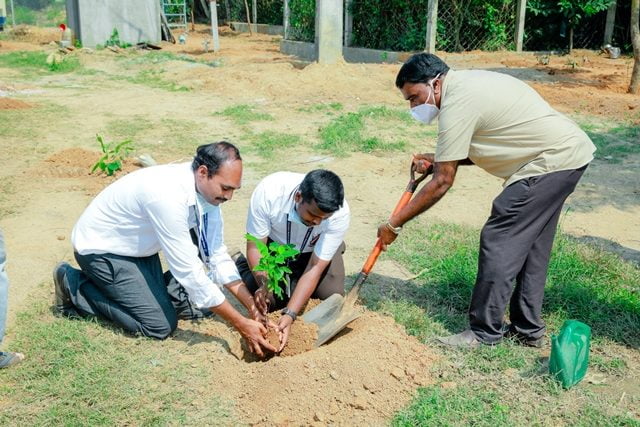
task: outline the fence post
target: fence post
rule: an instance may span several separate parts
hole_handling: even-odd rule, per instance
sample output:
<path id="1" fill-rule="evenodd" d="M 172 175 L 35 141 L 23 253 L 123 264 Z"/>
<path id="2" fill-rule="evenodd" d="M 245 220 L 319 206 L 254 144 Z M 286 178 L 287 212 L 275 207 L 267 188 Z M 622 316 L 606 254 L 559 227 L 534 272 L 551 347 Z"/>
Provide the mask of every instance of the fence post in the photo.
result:
<path id="1" fill-rule="evenodd" d="M 603 45 L 611 44 L 615 22 L 616 14 L 617 1 L 614 1 L 609 7 L 607 11 L 605 31 L 604 34 L 604 38 Z"/>
<path id="2" fill-rule="evenodd" d="M 257 0 L 253 0 L 252 3 L 252 20 L 254 25 L 257 25 L 257 5 Z M 256 33 L 257 31 L 257 26 L 256 27 Z"/>
<path id="3" fill-rule="evenodd" d="M 289 4 L 288 0 L 284 0 L 284 14 L 283 18 L 284 36 L 284 40 L 288 40 L 289 32 L 289 25 L 290 13 Z"/>
<path id="4" fill-rule="evenodd" d="M 438 0 L 429 0 L 428 4 L 427 21 L 426 38 L 425 51 L 432 54 L 436 52 L 437 22 L 438 8 Z"/>
<path id="5" fill-rule="evenodd" d="M 523 48 L 524 34 L 525 22 L 526 10 L 526 6 L 527 0 L 518 0 L 516 7 L 516 23 L 515 36 L 516 52 L 522 52 Z"/>
<path id="6" fill-rule="evenodd" d="M 343 18 L 343 0 L 321 0 L 316 2 L 316 37 L 315 37 L 317 57 L 318 63 L 325 64 L 332 64 L 337 62 L 342 59 Z"/>
<path id="7" fill-rule="evenodd" d="M 353 17 L 351 13 L 351 8 L 354 0 L 345 0 L 344 9 L 344 45 L 348 47 L 352 45 L 353 27 Z"/>
<path id="8" fill-rule="evenodd" d="M 14 30 L 16 26 L 15 17 L 15 8 L 13 0 L 10 0 L 11 9 L 12 19 L 12 26 Z"/>
<path id="9" fill-rule="evenodd" d="M 214 52 L 218 52 L 220 49 L 220 45 L 218 29 L 217 10 L 217 0 L 210 0 L 210 6 L 211 24 L 212 28 L 213 48 Z"/>

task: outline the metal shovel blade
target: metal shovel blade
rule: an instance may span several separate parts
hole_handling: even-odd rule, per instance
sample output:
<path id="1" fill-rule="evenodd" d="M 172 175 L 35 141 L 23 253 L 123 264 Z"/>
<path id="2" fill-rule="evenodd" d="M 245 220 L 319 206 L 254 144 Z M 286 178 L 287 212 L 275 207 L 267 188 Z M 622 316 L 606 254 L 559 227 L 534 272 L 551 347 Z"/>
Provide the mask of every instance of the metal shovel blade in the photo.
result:
<path id="1" fill-rule="evenodd" d="M 325 343 L 342 330 L 348 324 L 360 316 L 362 314 L 357 311 L 353 304 L 345 304 L 346 298 L 338 294 L 334 294 L 301 317 L 307 323 L 315 323 L 318 327 L 318 337 L 315 343 L 315 347 L 318 347 Z"/>

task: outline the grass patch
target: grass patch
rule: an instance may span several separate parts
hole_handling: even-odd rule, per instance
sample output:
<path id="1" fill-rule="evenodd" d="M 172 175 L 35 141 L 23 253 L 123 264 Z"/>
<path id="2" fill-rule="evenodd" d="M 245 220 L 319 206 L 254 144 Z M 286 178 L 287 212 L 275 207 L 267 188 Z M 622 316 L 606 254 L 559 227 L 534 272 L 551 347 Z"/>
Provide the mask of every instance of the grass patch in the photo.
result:
<path id="1" fill-rule="evenodd" d="M 135 139 L 137 136 L 154 127 L 154 122 L 144 116 L 140 115 L 133 118 L 126 118 L 110 120 L 107 124 L 106 128 L 104 132 L 106 134 L 113 138 L 124 138 Z"/>
<path id="2" fill-rule="evenodd" d="M 46 304 L 40 303 L 19 316 L 16 325 L 16 337 L 11 346 L 26 353 L 29 357 L 19 368 L 0 371 L 0 393 L 3 397 L 3 409 L 0 413 L 0 425 L 129 425 L 191 425 L 210 422 L 233 425 L 229 404 L 218 397 L 207 393 L 207 382 L 213 380 L 202 372 L 188 369 L 190 361 L 180 360 L 183 355 L 170 340 L 162 342 L 144 338 L 131 338 L 95 322 L 53 318 Z M 205 401 L 206 405 L 192 406 L 193 401 Z"/>
<path id="3" fill-rule="evenodd" d="M 621 391 L 610 385 L 606 394 L 602 385 L 595 390 L 586 381 L 565 392 L 547 373 L 546 359 L 549 349 L 539 351 L 521 346 L 509 339 L 499 345 L 471 351 L 434 348 L 443 358 L 432 367 L 436 385 L 419 391 L 411 405 L 396 415 L 393 425 L 556 425 L 560 424 L 601 425 L 639 425 L 633 417 L 638 399 L 632 390 L 627 402 L 620 400 Z M 565 320 L 573 318 L 587 323 L 592 329 L 592 356 L 589 372 L 624 378 L 628 374 L 632 362 L 636 373 L 640 346 L 640 269 L 601 249 L 580 243 L 560 232 L 556 240 L 549 269 L 543 313 L 550 334 L 557 333 Z M 419 220 L 407 226 L 400 239 L 390 247 L 388 255 L 419 276 L 410 282 L 378 278 L 374 274 L 362 292 L 363 300 L 369 308 L 391 315 L 412 334 L 424 342 L 434 343 L 437 336 L 459 332 L 467 327 L 467 311 L 477 271 L 479 231 L 471 228 L 444 224 L 427 224 Z M 627 354 L 619 351 L 626 346 Z"/>
<path id="4" fill-rule="evenodd" d="M 26 51 L 16 51 L 0 55 L 0 67 L 23 69 L 39 72 L 70 73 L 81 69 L 81 65 L 78 57 L 71 55 L 62 56 L 62 62 L 55 64 L 47 64 L 47 60 L 48 54 L 44 52 Z"/>
<path id="5" fill-rule="evenodd" d="M 297 135 L 282 133 L 271 131 L 266 131 L 250 137 L 248 138 L 251 143 L 251 151 L 266 159 L 272 159 L 276 154 L 286 148 L 292 147 L 297 145 L 301 142 L 301 138 Z"/>
<path id="6" fill-rule="evenodd" d="M 640 153 L 640 125 L 620 125 L 608 128 L 604 128 L 591 124 L 582 124 L 582 128 L 589 136 L 597 148 L 595 155 L 597 159 L 605 160 L 614 163 L 619 163 L 630 155 L 636 154 Z"/>
<path id="7" fill-rule="evenodd" d="M 337 102 L 331 103 L 323 103 L 312 105 L 313 106 L 299 108 L 298 111 L 303 112 L 312 113 L 319 112 L 334 113 L 340 111 L 344 108 L 342 104 Z"/>
<path id="8" fill-rule="evenodd" d="M 352 112 L 341 115 L 319 130 L 321 142 L 317 147 L 322 150 L 328 151 L 336 155 L 345 155 L 350 152 L 396 151 L 404 149 L 407 143 L 402 140 L 386 140 L 377 136 L 367 136 L 365 130 L 369 127 L 375 128 L 380 126 L 382 122 L 410 123 L 410 117 L 407 113 L 383 107 L 365 107 L 356 112 Z"/>
<path id="9" fill-rule="evenodd" d="M 140 72 L 136 75 L 127 79 L 131 83 L 144 85 L 153 88 L 161 89 L 173 92 L 187 92 L 191 90 L 189 87 L 183 86 L 175 82 L 163 79 L 164 70 L 145 70 Z"/>
<path id="10" fill-rule="evenodd" d="M 243 104 L 229 107 L 219 112 L 214 113 L 215 115 L 219 115 L 230 118 L 237 124 L 246 124 L 255 121 L 272 121 L 275 119 L 270 114 L 256 111 L 255 107 L 248 105 Z"/>

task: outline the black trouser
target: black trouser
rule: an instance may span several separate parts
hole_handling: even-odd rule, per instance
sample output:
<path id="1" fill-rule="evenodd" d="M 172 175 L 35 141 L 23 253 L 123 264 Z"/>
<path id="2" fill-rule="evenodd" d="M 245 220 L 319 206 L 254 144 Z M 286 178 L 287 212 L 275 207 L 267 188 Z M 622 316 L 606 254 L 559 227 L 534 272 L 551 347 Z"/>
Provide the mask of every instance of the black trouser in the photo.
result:
<path id="1" fill-rule="evenodd" d="M 507 303 L 510 299 L 511 331 L 523 337 L 536 339 L 544 335 L 545 326 L 541 318 L 541 311 L 549 259 L 560 214 L 565 200 L 574 190 L 587 165 L 578 169 L 555 172 L 519 180 L 505 188 L 493 203 L 491 215 L 481 231 L 478 273 L 469 310 L 470 328 L 480 340 L 486 343 L 495 343 L 503 337 L 503 320 Z M 512 292 L 514 280 L 515 288 Z"/>
<path id="2" fill-rule="evenodd" d="M 343 254 L 346 248 L 343 242 L 329 264 L 321 276 L 317 286 L 310 298 L 322 299 L 323 300 L 336 293 L 344 295 L 344 288 L 345 272 L 343 258 Z M 313 252 L 301 253 L 295 260 L 289 263 L 289 267 L 293 272 L 289 275 L 291 292 L 292 295 L 298 281 L 306 269 Z M 257 290 L 258 286 L 248 264 L 247 260 L 244 255 L 240 255 L 236 260 L 236 264 L 243 281 L 246 285 L 253 295 Z M 284 291 L 282 300 L 275 296 L 275 305 L 268 307 L 271 312 L 286 307 L 289 299 Z"/>
<path id="3" fill-rule="evenodd" d="M 138 332 L 146 336 L 161 339 L 168 337 L 177 327 L 177 314 L 167 290 L 158 254 L 143 258 L 119 256 L 112 254 L 97 254 L 81 255 L 76 253 L 75 257 L 82 270 L 68 269 L 65 279 L 74 305 L 82 315 L 99 316 L 110 320 L 131 332 Z"/>

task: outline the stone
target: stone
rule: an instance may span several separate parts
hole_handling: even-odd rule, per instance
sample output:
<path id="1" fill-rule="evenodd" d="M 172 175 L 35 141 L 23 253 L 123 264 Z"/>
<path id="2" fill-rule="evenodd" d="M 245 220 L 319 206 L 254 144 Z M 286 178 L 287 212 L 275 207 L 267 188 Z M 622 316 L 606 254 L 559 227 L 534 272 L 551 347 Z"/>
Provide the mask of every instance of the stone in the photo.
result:
<path id="1" fill-rule="evenodd" d="M 329 375 L 332 379 L 337 380 L 339 379 L 338 373 L 334 371 L 331 371 L 329 374 Z"/>
<path id="2" fill-rule="evenodd" d="M 392 370 L 390 373 L 392 376 L 399 380 L 403 379 L 405 376 L 404 371 L 401 369 L 397 367 L 393 369 Z"/>

